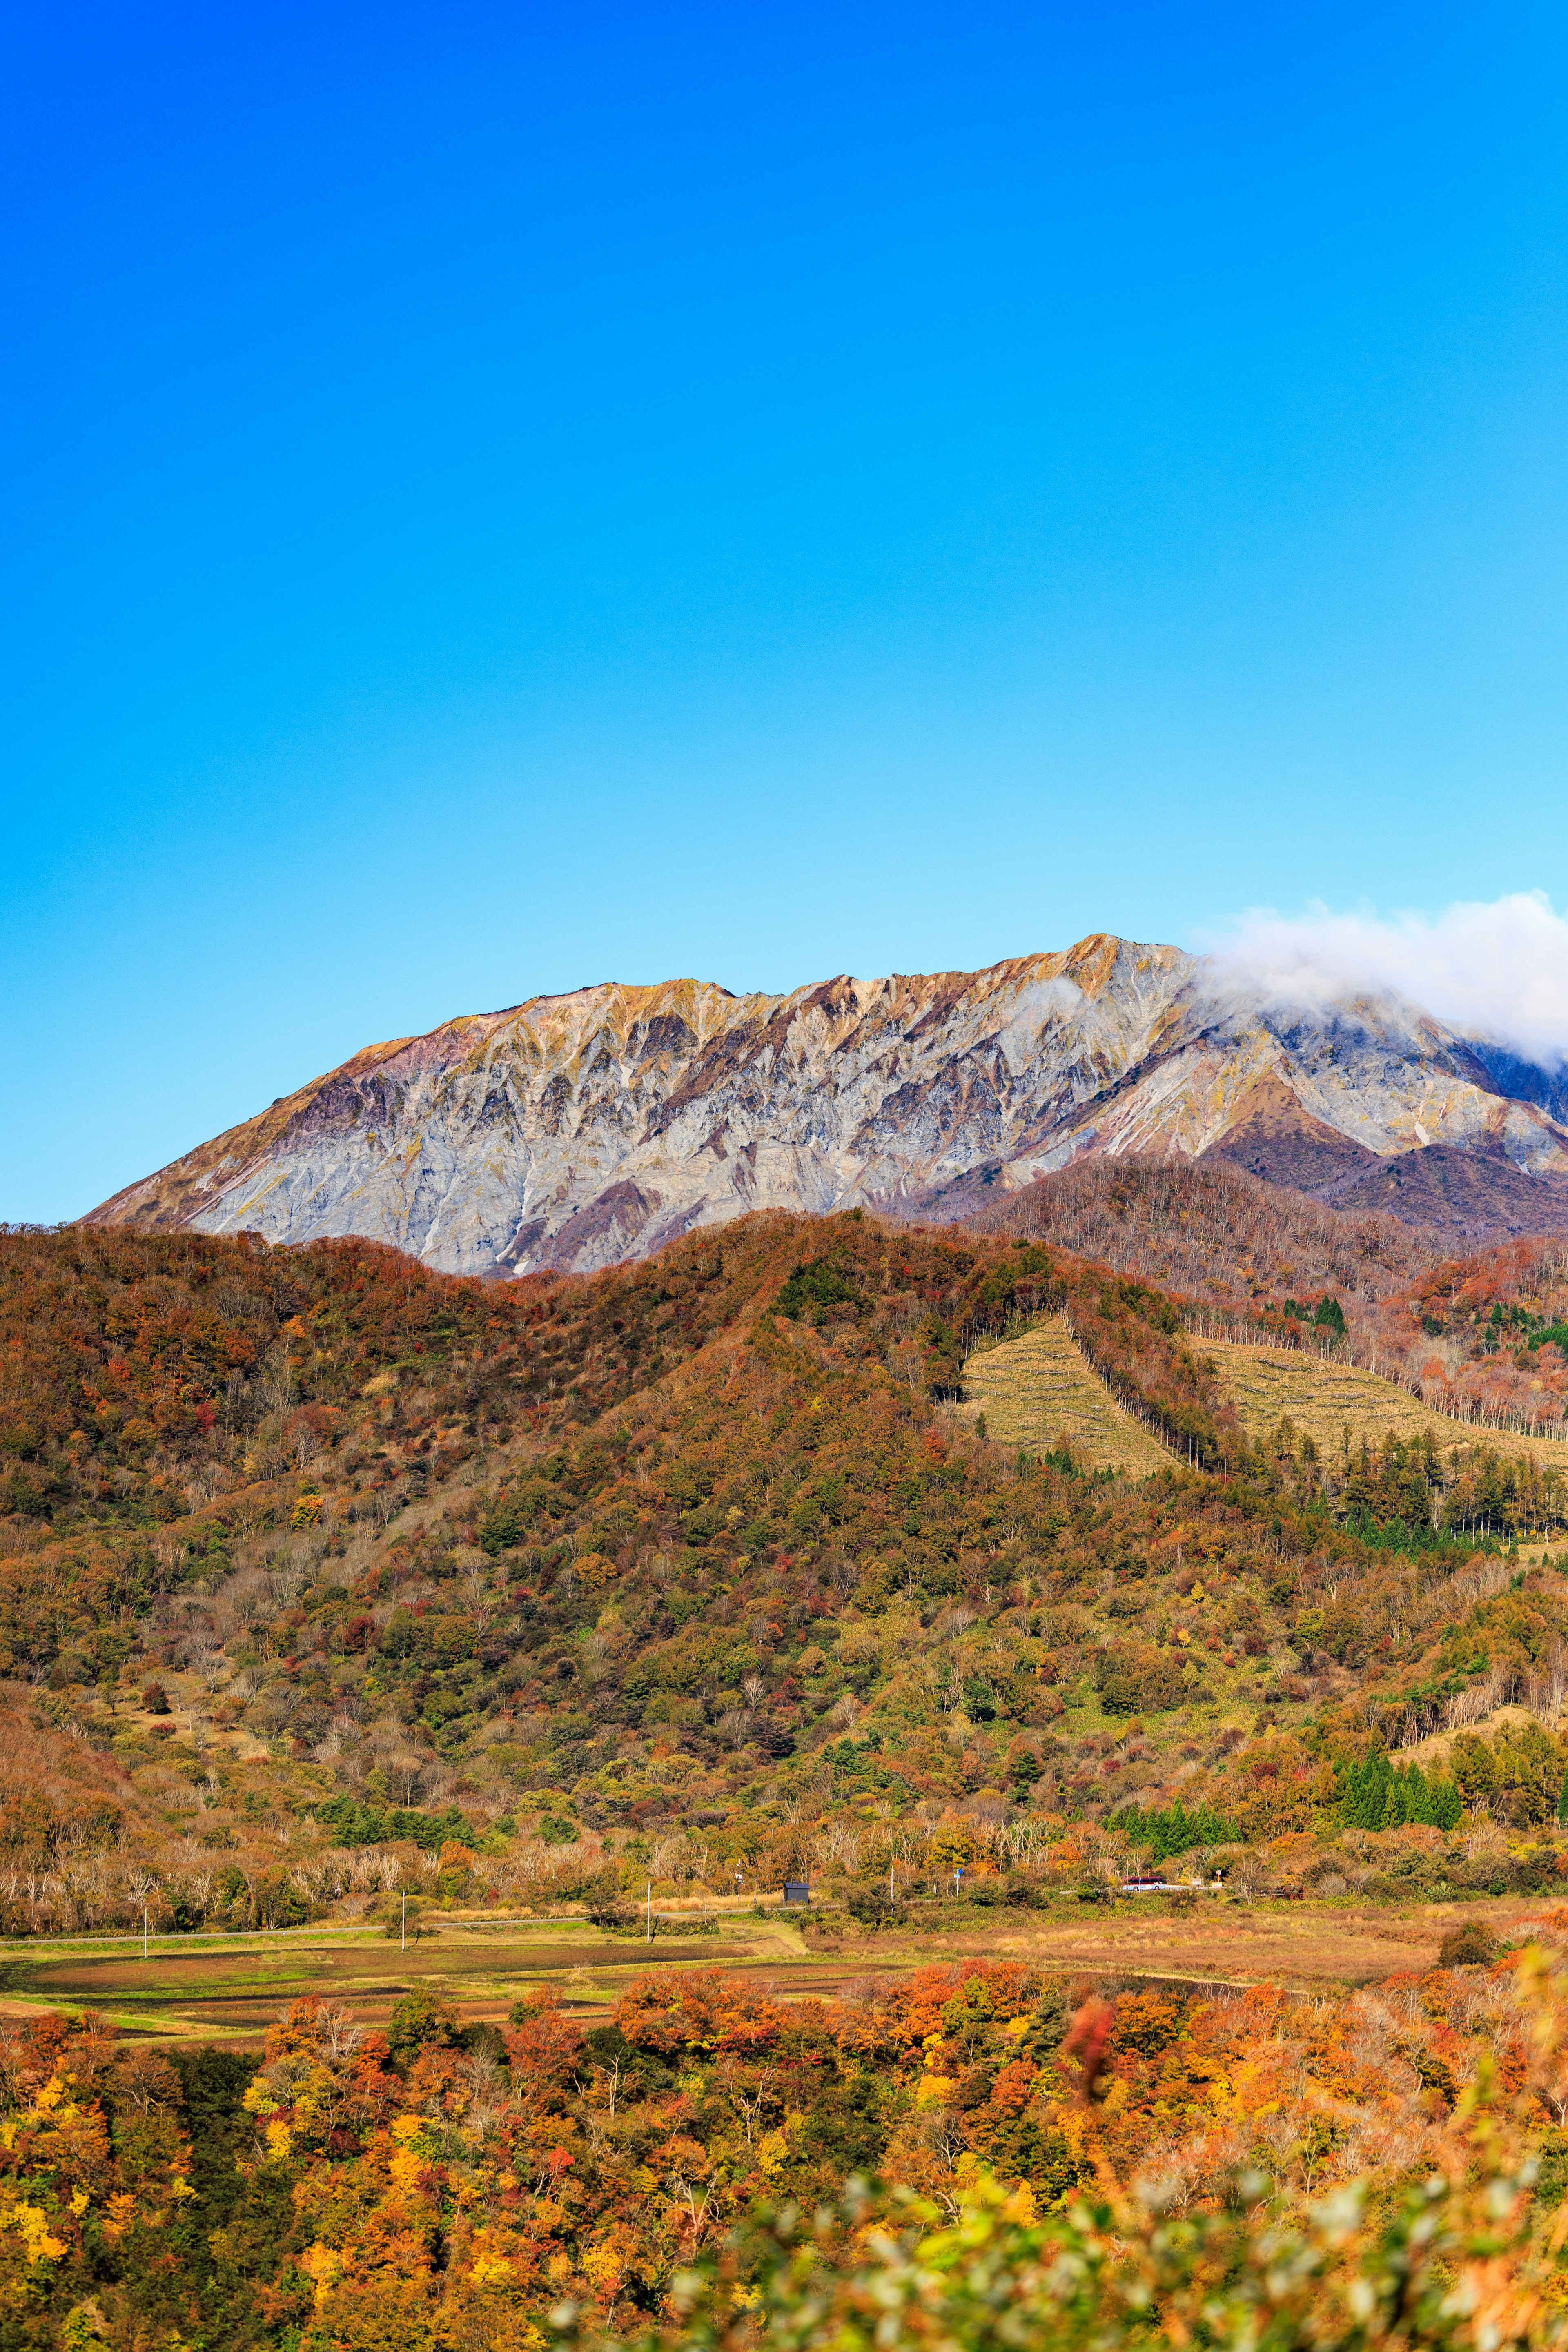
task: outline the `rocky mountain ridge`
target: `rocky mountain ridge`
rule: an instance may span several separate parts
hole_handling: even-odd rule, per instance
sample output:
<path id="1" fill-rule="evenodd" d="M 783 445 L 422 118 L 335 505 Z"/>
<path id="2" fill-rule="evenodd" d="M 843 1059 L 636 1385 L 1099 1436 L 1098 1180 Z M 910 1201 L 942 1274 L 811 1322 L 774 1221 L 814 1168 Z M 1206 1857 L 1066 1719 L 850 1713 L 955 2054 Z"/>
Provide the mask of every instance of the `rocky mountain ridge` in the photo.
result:
<path id="1" fill-rule="evenodd" d="M 978 972 L 833 980 L 783 994 L 739 995 L 697 981 L 585 988 L 376 1045 L 103 1203 L 85 1222 L 258 1234 L 277 1243 L 355 1234 L 394 1244 L 444 1272 L 506 1276 L 552 1266 L 588 1270 L 649 1253 L 689 1228 L 768 1207 L 820 1212 L 862 1204 L 897 1214 L 953 1218 L 1087 1155 L 1224 1156 L 1276 1183 L 1402 1210 L 1388 1171 L 1414 1154 L 1462 1155 L 1465 1230 L 1486 1231 L 1487 1200 L 1505 1197 L 1508 1231 L 1568 1223 L 1568 1101 L 1561 1077 L 1392 998 L 1359 998 L 1312 1011 L 1264 1003 L 1212 961 L 1097 933 L 1065 951 L 1012 959 Z M 1408 1188 L 1426 1212 L 1455 1190 L 1450 1173 Z"/>

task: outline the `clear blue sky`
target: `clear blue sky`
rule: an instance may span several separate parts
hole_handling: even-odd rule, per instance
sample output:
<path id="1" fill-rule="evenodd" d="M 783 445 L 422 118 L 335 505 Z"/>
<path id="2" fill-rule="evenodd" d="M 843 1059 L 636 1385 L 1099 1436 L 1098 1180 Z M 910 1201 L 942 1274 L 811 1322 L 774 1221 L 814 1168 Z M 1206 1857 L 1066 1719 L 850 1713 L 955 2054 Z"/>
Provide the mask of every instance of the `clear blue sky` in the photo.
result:
<path id="1" fill-rule="evenodd" d="M 852 971 L 970 967 L 1103 929 L 1183 940 L 1253 904 L 1423 905 L 1539 886 L 1565 898 L 1565 16 L 1548 6 L 792 5 L 600 6 L 50 0 L 10 11 L 0 48 L 5 256 L 5 1089 L 0 1216 L 68 1216 L 372 1040 L 590 981 L 696 973 L 742 990 Z"/>

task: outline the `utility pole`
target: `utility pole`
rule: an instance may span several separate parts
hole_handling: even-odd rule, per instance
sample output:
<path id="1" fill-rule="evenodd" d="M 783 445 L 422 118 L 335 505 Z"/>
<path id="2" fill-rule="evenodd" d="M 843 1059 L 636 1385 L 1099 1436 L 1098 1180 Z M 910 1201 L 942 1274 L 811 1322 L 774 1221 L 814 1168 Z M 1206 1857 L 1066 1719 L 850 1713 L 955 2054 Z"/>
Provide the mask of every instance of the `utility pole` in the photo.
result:
<path id="1" fill-rule="evenodd" d="M 143 1909 L 143 1953 L 144 1960 L 148 1956 L 148 1908 L 144 1903 Z"/>
<path id="2" fill-rule="evenodd" d="M 401 1901 L 401 1949 L 405 1952 L 406 1948 L 406 1891 L 403 1890 Z"/>
<path id="3" fill-rule="evenodd" d="M 645 1941 L 651 1944 L 651 1879 L 647 1882 L 647 1907 Z"/>

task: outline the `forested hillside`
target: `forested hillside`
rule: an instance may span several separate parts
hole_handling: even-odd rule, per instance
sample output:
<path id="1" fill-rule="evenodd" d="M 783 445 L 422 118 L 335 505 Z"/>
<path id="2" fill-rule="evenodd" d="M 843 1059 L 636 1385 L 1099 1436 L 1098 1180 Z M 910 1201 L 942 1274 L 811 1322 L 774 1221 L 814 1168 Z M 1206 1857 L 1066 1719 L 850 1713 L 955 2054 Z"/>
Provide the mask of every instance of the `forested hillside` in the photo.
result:
<path id="1" fill-rule="evenodd" d="M 1090 1916 L 1132 1865 L 1225 1881 L 1229 1903 L 1528 1897 L 1547 1948 L 1565 1915 L 1564 1583 L 1550 1556 L 1568 1513 L 1558 1479 L 1455 1423 L 1453 1442 L 1320 1448 L 1287 1424 L 1249 1439 L 1181 1299 L 1142 1276 L 1021 1235 L 886 1226 L 857 1215 L 755 1217 L 598 1276 L 481 1284 L 430 1275 L 386 1249 L 81 1232 L 4 1236 L 4 1759 L 0 1763 L 0 1922 L 12 1937 L 141 1922 L 176 1931 L 285 1924 L 575 1911 L 614 1927 L 631 1898 L 696 1901 L 812 1879 L 811 1934 L 868 1958 L 905 1921 Z M 0 2346 L 419 2347 L 531 2342 L 568 2303 L 580 2333 L 678 2330 L 679 2277 L 715 2262 L 699 2328 L 739 2344 L 759 2294 L 781 2336 L 805 2328 L 801 2264 L 827 2263 L 837 2297 L 865 2295 L 863 2205 L 788 2255 L 766 2232 L 721 2252 L 758 2193 L 831 2215 L 857 2174 L 885 2179 L 888 2280 L 954 2214 L 952 2326 L 983 2287 L 987 2232 L 1045 2276 L 1102 2227 L 1161 2271 L 1163 2309 L 1184 2310 L 1246 2174 L 1311 2248 L 1310 2193 L 1366 2172 L 1384 2214 L 1431 2176 L 1461 2183 L 1431 2277 L 1468 2257 L 1467 2176 L 1544 2144 L 1560 2187 L 1559 2010 L 1538 1963 L 1475 1929 L 1443 1968 L 1349 1999 L 1216 2000 L 975 1961 L 789 2003 L 715 1972 L 651 1976 L 600 2023 L 525 2000 L 502 2035 L 411 1990 L 382 2037 L 328 2003 L 293 2007 L 257 2061 L 128 2047 L 90 2018 L 13 2023 L 0 2087 Z M 995 1443 L 962 1393 L 966 1356 L 1059 1318 L 1110 1397 L 1158 1438 L 1163 1466 L 1137 1480 Z M 1550 1330 L 1479 1304 L 1530 1267 L 1506 1255 L 1396 1286 L 1372 1306 L 1435 1302 L 1476 1349 L 1500 1326 L 1545 1358 Z M 1237 1301 L 1259 1327 L 1331 1349 L 1338 1297 Z M 1097 2343 L 1131 2327 L 1118 2255 L 1071 2325 Z M 1551 2271 L 1539 2212 L 1520 2190 L 1507 2291 Z M 1383 2259 L 1375 2231 L 1321 2252 L 1352 2299 Z M 1276 2294 L 1244 2231 L 1227 2252 L 1243 2307 Z M 1152 2200 L 1100 2222 L 1078 2201 L 1114 2182 Z M 1175 2207 L 1211 2235 L 1156 2244 L 1152 2213 Z"/>
<path id="2" fill-rule="evenodd" d="M 1262 1181 L 1221 1161 L 1129 1160 L 1083 1161 L 1027 1186 L 975 1216 L 974 1232 L 1033 1239 L 1108 1265 L 1258 1333 L 1320 1346 L 1342 1339 L 1351 1357 L 1397 1379 L 1444 1413 L 1493 1426 L 1563 1433 L 1568 1398 L 1568 1252 L 1559 1233 L 1499 1243 L 1463 1256 L 1437 1236 L 1373 1212 L 1348 1213 Z M 1331 1302 L 1331 1328 L 1311 1328 L 1325 1299 Z"/>
<path id="3" fill-rule="evenodd" d="M 1184 1297 L 1227 1305 L 1258 1290 L 1378 1299 L 1404 1289 L 1442 1255 L 1434 1238 L 1383 1214 L 1350 1215 L 1217 1160 L 1151 1160 L 1133 1157 L 1079 1160 L 993 1202 L 971 1220 L 974 1233 L 1033 1239 L 1141 1276 Z"/>
<path id="4" fill-rule="evenodd" d="M 912 1885 L 958 1859 L 1068 1883 L 1157 1819 L 1204 1822 L 1208 1846 L 1304 1834 L 1321 1846 L 1266 1870 L 1368 1871 L 1342 1852 L 1345 1769 L 1414 1736 L 1465 1730 L 1504 1701 L 1537 1706 L 1543 1720 L 1503 1732 L 1466 1767 L 1467 1854 L 1427 1857 L 1429 1879 L 1510 1883 L 1505 1831 L 1552 1824 L 1564 1761 L 1554 1727 L 1566 1591 L 1554 1569 L 1506 1557 L 1520 1532 L 1552 1537 L 1565 1510 L 1555 1477 L 1468 1440 L 1323 1454 L 1286 1426 L 1251 1444 L 1173 1299 L 1152 1286 L 1027 1240 L 886 1227 L 857 1214 L 826 1220 L 763 1215 L 599 1276 L 483 1285 L 429 1275 L 388 1250 L 94 1232 L 6 1236 L 5 1435 L 10 1483 L 0 1622 L 16 1731 L 5 1759 L 6 1919 L 24 1930 L 132 1916 L 237 1924 L 374 1908 L 392 1887 L 507 1904 L 653 1879 L 663 1891 L 772 1881 L 808 1866 L 849 1886 L 901 1865 Z M 1065 1315 L 1107 1389 L 1163 1438 L 1167 1467 L 1142 1484 L 1094 1476 L 1061 1451 L 1010 1453 L 954 1403 L 966 1350 L 1044 1312 Z"/>

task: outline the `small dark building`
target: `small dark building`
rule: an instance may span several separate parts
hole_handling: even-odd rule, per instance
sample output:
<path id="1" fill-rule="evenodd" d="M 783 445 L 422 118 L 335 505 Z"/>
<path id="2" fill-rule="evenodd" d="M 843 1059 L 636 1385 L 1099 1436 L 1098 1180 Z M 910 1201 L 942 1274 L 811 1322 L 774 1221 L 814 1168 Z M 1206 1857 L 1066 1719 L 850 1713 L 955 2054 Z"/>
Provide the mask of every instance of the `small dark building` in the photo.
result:
<path id="1" fill-rule="evenodd" d="M 811 1900 L 808 1883 L 802 1881 L 786 1881 L 784 1889 L 784 1901 L 785 1905 L 809 1906 Z"/>

